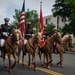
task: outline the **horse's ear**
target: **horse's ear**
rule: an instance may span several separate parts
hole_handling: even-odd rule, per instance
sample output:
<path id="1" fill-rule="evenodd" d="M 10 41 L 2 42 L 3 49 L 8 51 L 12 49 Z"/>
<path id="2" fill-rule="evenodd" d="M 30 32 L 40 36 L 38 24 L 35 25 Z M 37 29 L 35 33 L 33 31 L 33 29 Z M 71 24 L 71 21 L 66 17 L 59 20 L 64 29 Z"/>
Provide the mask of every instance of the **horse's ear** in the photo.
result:
<path id="1" fill-rule="evenodd" d="M 15 31 L 15 28 L 13 28 L 13 31 Z"/>
<path id="2" fill-rule="evenodd" d="M 17 29 L 20 30 L 20 27 Z"/>

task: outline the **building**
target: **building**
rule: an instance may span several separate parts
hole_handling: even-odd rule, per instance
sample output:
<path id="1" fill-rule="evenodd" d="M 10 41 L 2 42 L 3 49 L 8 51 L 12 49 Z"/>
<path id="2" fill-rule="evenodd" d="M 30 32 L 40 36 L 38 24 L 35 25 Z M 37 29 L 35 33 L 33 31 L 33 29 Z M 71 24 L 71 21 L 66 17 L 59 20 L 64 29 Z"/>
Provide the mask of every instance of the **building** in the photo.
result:
<path id="1" fill-rule="evenodd" d="M 44 23 L 45 25 L 53 23 L 57 28 L 57 17 L 53 17 L 53 15 L 47 15 L 49 16 L 44 16 Z M 65 24 L 65 23 L 69 23 L 67 22 L 62 22 L 62 20 L 60 16 L 59 18 L 59 27 L 63 28 Z M 75 43 L 75 38 L 74 36 L 73 43 Z"/>
<path id="2" fill-rule="evenodd" d="M 55 25 L 56 25 L 57 28 L 57 17 L 53 17 L 53 15 L 47 15 L 49 16 L 44 16 L 44 23 L 45 25 L 53 23 Z M 64 21 L 63 23 L 60 16 L 59 18 L 59 27 L 63 28 L 62 27 L 64 26 Z"/>

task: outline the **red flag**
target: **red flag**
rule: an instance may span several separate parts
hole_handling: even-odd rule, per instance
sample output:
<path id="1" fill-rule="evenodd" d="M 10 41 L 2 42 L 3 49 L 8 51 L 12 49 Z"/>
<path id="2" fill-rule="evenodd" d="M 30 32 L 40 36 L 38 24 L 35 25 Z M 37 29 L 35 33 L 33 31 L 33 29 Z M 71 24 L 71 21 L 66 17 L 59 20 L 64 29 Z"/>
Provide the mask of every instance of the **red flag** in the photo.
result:
<path id="1" fill-rule="evenodd" d="M 20 18 L 20 28 L 23 38 L 23 44 L 24 42 L 25 30 L 25 0 L 24 0 L 22 10 Z"/>
<path id="2" fill-rule="evenodd" d="M 40 46 L 42 47 L 44 44 L 44 26 L 42 13 L 42 1 L 40 4 L 40 30 L 41 34 L 42 38 L 41 36 Z"/>

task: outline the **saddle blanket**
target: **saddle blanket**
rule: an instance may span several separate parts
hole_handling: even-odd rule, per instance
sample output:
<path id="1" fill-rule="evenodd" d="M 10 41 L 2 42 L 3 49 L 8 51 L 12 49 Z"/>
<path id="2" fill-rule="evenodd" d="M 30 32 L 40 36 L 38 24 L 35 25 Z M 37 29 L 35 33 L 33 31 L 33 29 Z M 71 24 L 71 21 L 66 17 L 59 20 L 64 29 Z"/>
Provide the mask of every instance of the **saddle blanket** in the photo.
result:
<path id="1" fill-rule="evenodd" d="M 4 39 L 0 39 L 0 47 L 3 47 L 5 42 L 5 40 Z"/>

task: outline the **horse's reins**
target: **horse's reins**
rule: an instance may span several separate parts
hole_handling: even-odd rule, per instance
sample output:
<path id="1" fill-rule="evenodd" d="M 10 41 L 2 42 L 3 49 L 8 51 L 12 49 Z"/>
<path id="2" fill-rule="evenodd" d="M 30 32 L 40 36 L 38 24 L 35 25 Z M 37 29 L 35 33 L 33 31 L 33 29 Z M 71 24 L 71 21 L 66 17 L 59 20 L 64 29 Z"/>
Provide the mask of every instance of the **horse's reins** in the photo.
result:
<path id="1" fill-rule="evenodd" d="M 16 48 L 13 48 L 6 40 L 7 45 L 12 49 L 13 53 Z"/>
<path id="2" fill-rule="evenodd" d="M 30 47 L 34 50 L 38 47 L 35 48 L 30 45 L 29 41 L 28 39 L 28 43 Z"/>
<path id="3" fill-rule="evenodd" d="M 49 47 L 50 50 L 52 50 L 52 49 L 48 43 L 47 40 L 45 44 Z"/>

